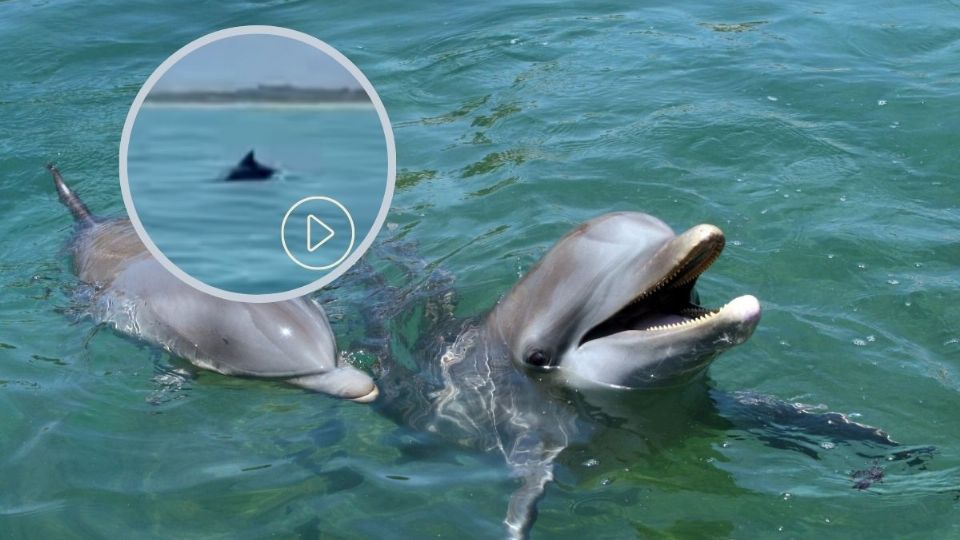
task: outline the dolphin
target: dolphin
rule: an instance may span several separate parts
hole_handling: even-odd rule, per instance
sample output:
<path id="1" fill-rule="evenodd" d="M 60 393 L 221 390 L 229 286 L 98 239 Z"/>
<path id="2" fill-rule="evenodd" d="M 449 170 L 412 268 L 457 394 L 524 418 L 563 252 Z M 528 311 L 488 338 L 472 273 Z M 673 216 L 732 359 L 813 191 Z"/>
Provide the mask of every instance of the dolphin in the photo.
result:
<path id="1" fill-rule="evenodd" d="M 625 427 L 638 420 L 636 432 L 661 428 L 678 418 L 637 409 L 638 403 L 680 403 L 698 395 L 728 415 L 734 425 L 761 432 L 760 438 L 770 446 L 811 453 L 805 434 L 841 441 L 858 440 L 885 447 L 898 446 L 884 431 L 854 422 L 840 413 L 812 411 L 809 407 L 747 392 L 729 394 L 709 389 L 704 373 L 720 354 L 749 340 L 761 318 L 761 306 L 753 295 L 742 295 L 717 308 L 701 306 L 695 287 L 698 279 L 719 257 L 726 243 L 722 231 L 713 225 L 699 224 L 678 235 L 660 219 L 638 212 L 609 213 L 583 223 L 561 238 L 482 320 L 466 323 L 437 357 L 419 358 L 419 372 L 411 373 L 400 361 L 386 366 L 378 381 L 382 394 L 375 407 L 399 422 L 457 443 L 501 454 L 519 485 L 509 499 L 504 524 L 508 538 L 526 538 L 537 516 L 537 505 L 553 475 L 554 462 L 564 449 L 594 435 L 606 417 Z M 902 451 L 909 460 L 929 455 L 928 448 Z M 452 312 L 452 308 L 427 305 L 423 313 Z M 443 304 L 446 296 L 427 291 Z"/>
<path id="2" fill-rule="evenodd" d="M 255 159 L 253 150 L 250 150 L 226 175 L 225 180 L 230 181 L 259 180 L 265 180 L 270 178 L 277 170 L 260 163 Z"/>
<path id="3" fill-rule="evenodd" d="M 391 366 L 378 381 L 383 396 L 376 406 L 384 413 L 414 427 L 467 445 L 501 453 L 520 486 L 511 496 L 504 521 L 509 538 L 525 538 L 536 517 L 536 507 L 553 475 L 554 459 L 581 435 L 576 404 L 579 395 L 621 393 L 631 390 L 678 387 L 699 379 L 717 355 L 748 340 L 759 322 L 761 310 L 757 298 L 747 295 L 737 297 L 718 309 L 699 306 L 694 288 L 698 278 L 719 256 L 725 244 L 723 233 L 713 225 L 698 225 L 677 236 L 663 221 L 643 213 L 618 211 L 585 222 L 561 238 L 480 323 L 468 324 L 437 361 L 427 361 L 414 384 L 403 366 Z"/>
<path id="4" fill-rule="evenodd" d="M 324 310 L 314 301 L 305 297 L 274 303 L 246 303 L 229 301 L 195 290 L 167 271 L 145 248 L 128 219 L 105 220 L 96 217 L 67 185 L 56 167 L 50 163 L 49 168 L 61 202 L 69 208 L 78 226 L 71 247 L 75 272 L 80 280 L 92 288 L 91 312 L 96 320 L 110 325 L 120 332 L 159 346 L 199 367 L 228 375 L 277 379 L 310 390 L 360 402 L 374 401 L 379 391 L 369 375 L 343 361 L 338 355 L 335 340 Z"/>

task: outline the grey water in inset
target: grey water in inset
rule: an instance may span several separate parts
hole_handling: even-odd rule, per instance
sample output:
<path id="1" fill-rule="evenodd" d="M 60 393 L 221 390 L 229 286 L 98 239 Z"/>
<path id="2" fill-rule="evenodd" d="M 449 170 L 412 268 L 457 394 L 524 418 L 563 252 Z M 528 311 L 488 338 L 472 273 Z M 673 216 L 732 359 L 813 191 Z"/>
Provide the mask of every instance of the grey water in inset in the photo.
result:
<path id="1" fill-rule="evenodd" d="M 130 138 L 128 176 L 134 204 L 143 226 L 157 247 L 182 270 L 209 285 L 231 292 L 250 294 L 274 293 L 295 289 L 321 278 L 324 272 L 307 270 L 294 263 L 283 250 L 280 239 L 281 222 L 288 209 L 306 196 L 327 196 L 346 206 L 356 224 L 356 246 L 374 224 L 386 189 L 387 155 L 383 131 L 375 108 L 363 105 L 243 105 L 217 106 L 167 104 L 142 106 Z M 252 149 L 258 161 L 280 171 L 272 178 L 260 181 L 225 181 L 226 174 Z M 320 248 L 332 263 L 348 248 L 349 229 L 341 215 L 330 220 L 336 231 L 334 238 Z M 294 223 L 289 226 L 288 242 L 305 245 L 306 224 Z"/>

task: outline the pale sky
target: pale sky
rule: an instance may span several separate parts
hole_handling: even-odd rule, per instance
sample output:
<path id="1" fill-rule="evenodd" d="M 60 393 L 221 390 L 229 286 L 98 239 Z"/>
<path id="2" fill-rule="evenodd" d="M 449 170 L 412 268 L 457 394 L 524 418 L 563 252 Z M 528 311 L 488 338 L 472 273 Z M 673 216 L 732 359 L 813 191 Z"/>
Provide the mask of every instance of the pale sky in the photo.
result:
<path id="1" fill-rule="evenodd" d="M 360 88 L 359 84 L 348 71 L 322 51 L 302 42 L 279 36 L 258 34 L 228 37 L 206 45 L 188 54 L 167 71 L 154 88 L 162 91 L 203 90 L 225 90 L 254 87 L 260 84 L 287 84 L 299 87 L 324 88 Z"/>

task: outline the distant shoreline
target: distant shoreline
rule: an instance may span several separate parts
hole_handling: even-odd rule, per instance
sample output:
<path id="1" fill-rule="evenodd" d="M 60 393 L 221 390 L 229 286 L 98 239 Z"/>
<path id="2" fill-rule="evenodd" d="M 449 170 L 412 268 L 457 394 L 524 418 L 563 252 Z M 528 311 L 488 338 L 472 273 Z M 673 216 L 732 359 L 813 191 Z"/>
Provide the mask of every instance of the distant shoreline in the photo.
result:
<path id="1" fill-rule="evenodd" d="M 264 101 L 208 102 L 166 101 L 157 101 L 145 100 L 142 106 L 148 108 L 194 108 L 217 109 L 244 108 L 277 109 L 307 109 L 330 110 L 365 109 L 374 109 L 373 102 L 268 102 Z"/>
<path id="2" fill-rule="evenodd" d="M 272 106 L 281 105 L 371 105 L 370 99 L 364 90 L 347 88 L 332 89 L 328 88 L 303 88 L 286 85 L 261 85 L 251 88 L 241 88 L 233 90 L 210 90 L 154 91 L 149 94 L 144 103 L 152 105 L 161 104 L 182 104 L 206 106 L 211 105 L 227 105 L 242 104 L 246 106 L 264 104 Z"/>

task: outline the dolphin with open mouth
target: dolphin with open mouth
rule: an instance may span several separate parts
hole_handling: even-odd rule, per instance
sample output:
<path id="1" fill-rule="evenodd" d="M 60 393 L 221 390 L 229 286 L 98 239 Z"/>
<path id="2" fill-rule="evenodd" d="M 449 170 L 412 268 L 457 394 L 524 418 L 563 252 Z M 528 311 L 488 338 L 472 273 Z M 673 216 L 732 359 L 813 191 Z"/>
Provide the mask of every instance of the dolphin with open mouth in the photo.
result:
<path id="1" fill-rule="evenodd" d="M 510 536 L 524 537 L 535 517 L 535 506 L 552 474 L 552 461 L 573 434 L 565 411 L 543 416 L 543 407 L 516 406 L 552 386 L 594 391 L 662 388 L 682 385 L 703 374 L 717 355 L 748 340 L 757 326 L 761 312 L 758 300 L 751 295 L 739 296 L 716 310 L 698 305 L 694 287 L 698 278 L 720 256 L 725 244 L 724 234 L 713 225 L 698 225 L 677 236 L 663 221 L 643 213 L 622 212 L 603 215 L 584 223 L 565 235 L 494 308 L 482 328 L 485 344 L 496 343 L 502 352 L 482 355 L 475 364 L 510 362 L 534 389 L 520 397 L 509 383 L 502 389 L 515 392 L 499 417 L 506 421 L 501 429 L 518 431 L 506 459 L 524 484 L 511 497 L 505 522 Z M 536 427 L 544 424 L 544 420 L 562 428 L 542 438 L 534 436 Z"/>
<path id="2" fill-rule="evenodd" d="M 148 252 L 127 219 L 97 219 L 66 184 L 57 168 L 50 163 L 50 170 L 61 202 L 70 209 L 77 223 L 77 231 L 71 246 L 75 270 L 80 280 L 92 288 L 91 312 L 98 322 L 109 324 L 120 332 L 159 346 L 199 367 L 228 375 L 277 379 L 310 390 L 360 402 L 374 401 L 379 390 L 369 375 L 345 362 L 338 356 L 335 340 L 325 313 L 317 303 L 307 297 L 272 303 L 247 303 L 228 301 L 202 292 L 184 283 L 169 272 Z"/>
<path id="3" fill-rule="evenodd" d="M 643 213 L 621 212 L 595 217 L 566 234 L 500 301 L 481 324 L 468 325 L 437 360 L 427 360 L 416 375 L 397 365 L 388 368 L 378 382 L 383 394 L 377 407 L 385 414 L 411 426 L 466 445 L 502 454 L 512 475 L 520 480 L 520 487 L 512 494 L 504 521 L 509 538 L 525 538 L 536 517 L 536 505 L 553 477 L 553 460 L 579 436 L 577 396 L 685 385 L 703 374 L 717 355 L 749 339 L 760 319 L 760 304 L 752 295 L 741 296 L 716 309 L 699 306 L 694 288 L 698 278 L 718 258 L 724 246 L 723 232 L 711 225 L 698 225 L 678 236 L 661 220 Z"/>
<path id="4" fill-rule="evenodd" d="M 695 287 L 699 278 L 721 254 L 725 244 L 724 234 L 713 225 L 698 225 L 678 235 L 660 219 L 638 212 L 607 213 L 584 223 L 563 236 L 481 321 L 462 323 L 436 356 L 418 356 L 418 371 L 412 374 L 401 361 L 385 365 L 378 382 L 382 395 L 374 407 L 398 422 L 465 446 L 501 454 L 519 485 L 511 495 L 504 520 L 508 538 L 526 538 L 537 516 L 537 506 L 553 476 L 555 459 L 570 445 L 583 443 L 598 430 L 597 415 L 625 424 L 638 419 L 641 431 L 658 412 L 632 409 L 640 396 L 671 404 L 695 394 L 709 366 L 722 353 L 749 340 L 762 316 L 759 301 L 752 295 L 737 296 L 718 308 L 701 306 Z M 757 436 L 771 446 L 813 453 L 802 442 L 819 435 L 843 443 L 858 441 L 884 448 L 900 446 L 881 430 L 852 421 L 841 413 L 812 410 L 807 406 L 749 392 L 724 393 L 702 385 L 708 401 L 724 410 L 726 420 L 761 433 Z M 438 320 L 441 312 L 452 314 L 449 298 L 430 286 L 425 293 L 429 303 L 423 311 Z M 897 451 L 883 459 L 921 462 L 931 457 L 931 446 Z"/>
<path id="5" fill-rule="evenodd" d="M 749 339 L 761 317 L 758 299 L 748 294 L 733 299 L 719 309 L 699 306 L 694 288 L 698 278 L 720 256 L 725 244 L 724 234 L 713 225 L 698 225 L 677 236 L 661 220 L 645 214 L 624 212 L 604 215 L 583 224 L 562 238 L 495 308 L 486 322 L 487 333 L 507 346 L 510 357 L 520 368 L 549 375 L 568 387 L 585 388 L 639 389 L 678 386 L 701 374 L 720 353 Z"/>

